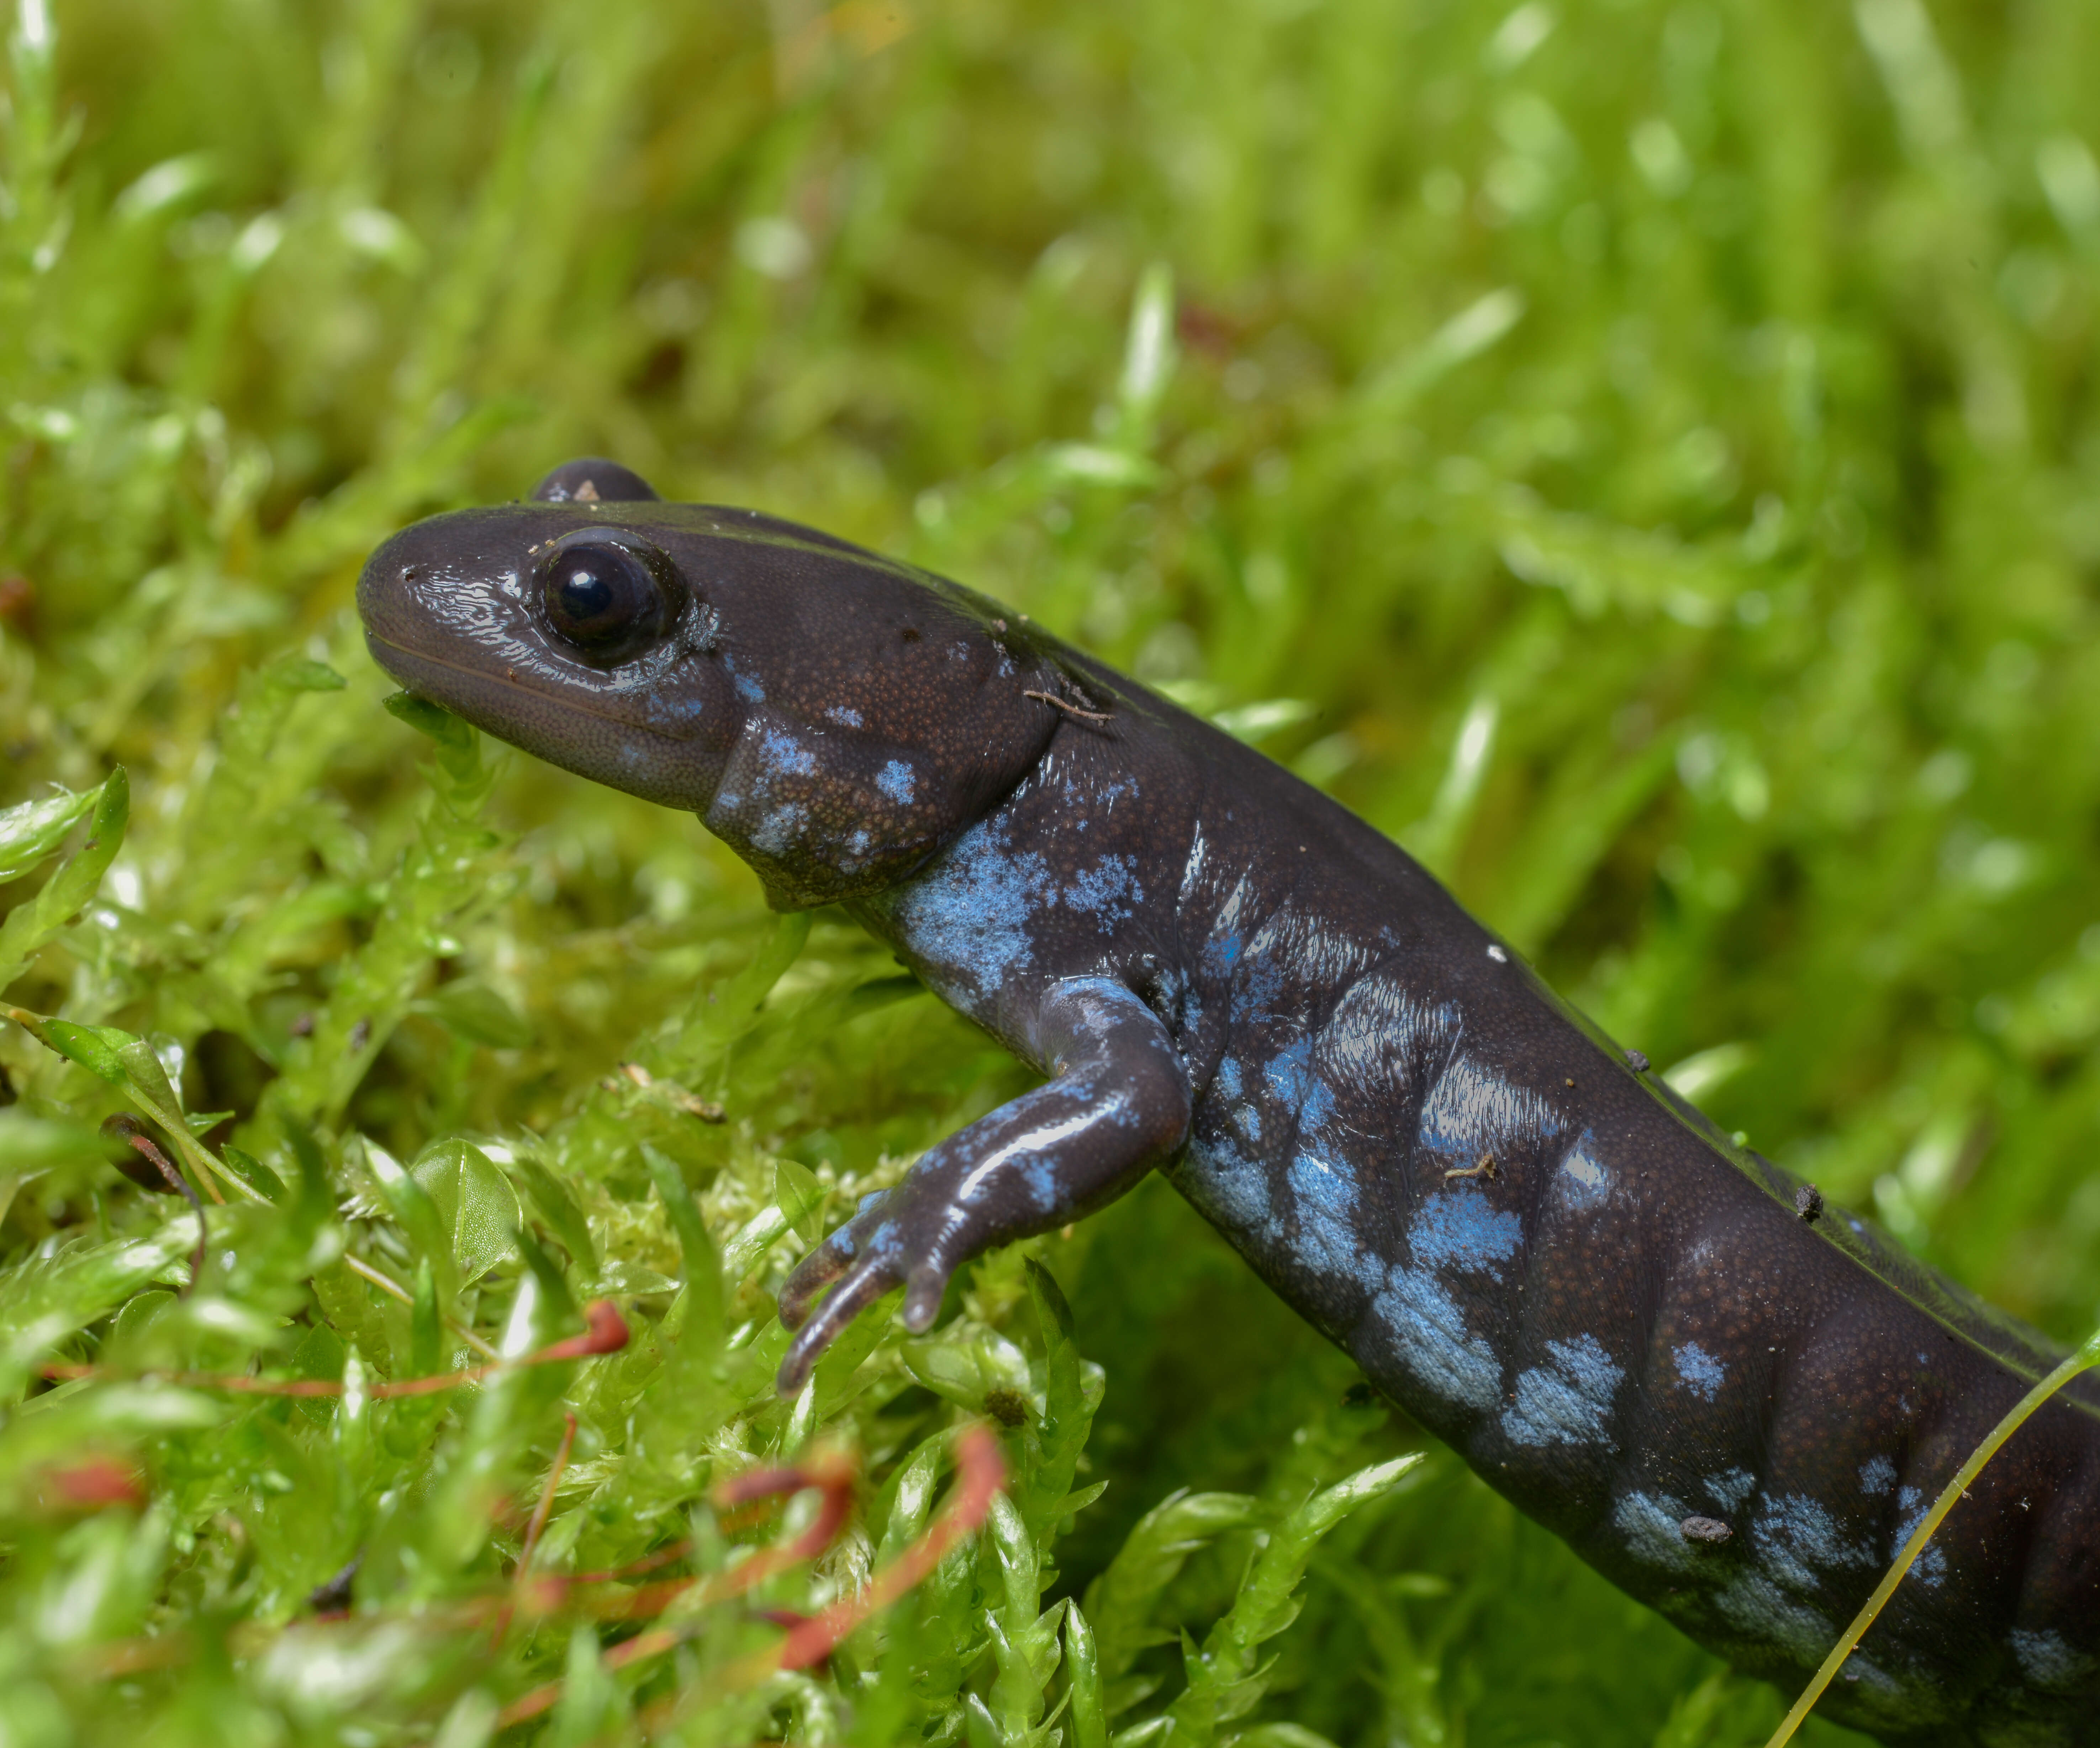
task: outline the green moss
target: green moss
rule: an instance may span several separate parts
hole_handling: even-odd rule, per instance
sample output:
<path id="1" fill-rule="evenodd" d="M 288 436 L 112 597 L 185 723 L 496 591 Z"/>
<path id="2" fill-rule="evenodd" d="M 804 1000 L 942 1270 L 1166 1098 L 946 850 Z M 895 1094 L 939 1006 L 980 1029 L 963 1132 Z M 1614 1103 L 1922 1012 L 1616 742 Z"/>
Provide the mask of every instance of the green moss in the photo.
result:
<path id="1" fill-rule="evenodd" d="M 734 8 L 152 4 L 18 0 L 0 115 L 0 992 L 60 1048 L 0 1037 L 0 1728 L 10 1739 L 478 1743 L 507 1703 L 558 1680 L 546 1740 L 1101 1741 L 1114 1730 L 1228 1743 L 1754 1744 L 1779 1708 L 1601 1582 L 1436 1450 L 1374 1499 L 1333 1491 L 1423 1441 L 1344 1395 L 1354 1377 L 1156 1183 L 1074 1234 L 985 1260 L 926 1341 L 867 1321 L 795 1405 L 772 1400 L 771 1287 L 839 1211 L 1026 1078 L 833 914 L 785 929 L 698 827 L 386 713 L 346 609 L 363 553 L 417 514 L 510 495 L 570 453 L 613 452 L 673 495 L 762 505 L 958 574 L 1226 720 L 1417 850 L 1563 988 L 1752 1140 L 1995 1299 L 2070 1337 L 2100 1308 L 2100 1204 L 2085 1180 L 2100 1119 L 2100 712 L 2092 603 L 2100 568 L 2098 13 L 2090 5 L 1616 0 L 1492 9 L 1405 1 Z M 743 1604 L 689 1610 L 675 1652 L 618 1665 L 625 1627 L 559 1613 L 489 1625 L 572 1412 L 576 1426 L 532 1569 L 606 1571 L 691 1537 L 673 1572 L 714 1570 L 772 1527 L 717 1521 L 712 1481 L 824 1439 L 864 1465 L 858 1528 L 825 1560 L 767 1581 L 759 1606 L 806 1611 L 908 1545 L 939 1507 L 946 1427 L 994 1395 L 1016 1488 L 983 1536 L 818 1671 L 740 1687 L 727 1672 L 779 1631 Z M 432 1397 L 261 1400 L 179 1384 L 41 1384 L 45 1364 L 389 1380 L 567 1336 L 594 1296 L 628 1308 L 627 1350 Z M 206 1269 L 183 1298 L 193 1227 L 112 1169 L 96 1125 L 125 1110 L 217 1190 Z M 349 1623 L 314 1626 L 307 1596 L 356 1559 Z"/>

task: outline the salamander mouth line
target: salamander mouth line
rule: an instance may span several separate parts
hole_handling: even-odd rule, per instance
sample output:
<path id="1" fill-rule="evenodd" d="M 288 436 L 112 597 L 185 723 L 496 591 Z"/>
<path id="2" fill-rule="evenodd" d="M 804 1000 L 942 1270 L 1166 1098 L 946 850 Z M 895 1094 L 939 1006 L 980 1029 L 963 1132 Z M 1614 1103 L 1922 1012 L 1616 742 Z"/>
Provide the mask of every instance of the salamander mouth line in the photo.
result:
<path id="1" fill-rule="evenodd" d="M 505 678 L 499 682 L 489 670 L 460 663 L 407 646 L 367 628 L 368 642 L 381 645 L 412 660 L 473 679 L 504 684 L 555 708 L 605 722 L 623 730 L 668 741 L 672 739 L 629 718 L 615 715 L 564 695 L 552 694 L 515 678 L 514 671 L 506 669 Z"/>

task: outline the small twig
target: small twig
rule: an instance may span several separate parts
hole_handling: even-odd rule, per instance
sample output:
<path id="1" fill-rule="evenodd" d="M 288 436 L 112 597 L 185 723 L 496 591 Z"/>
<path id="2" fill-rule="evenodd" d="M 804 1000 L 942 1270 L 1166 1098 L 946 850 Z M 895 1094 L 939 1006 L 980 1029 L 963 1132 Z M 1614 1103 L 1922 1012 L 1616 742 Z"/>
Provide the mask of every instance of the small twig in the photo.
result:
<path id="1" fill-rule="evenodd" d="M 1443 1175 L 1445 1181 L 1483 1178 L 1493 1182 L 1498 1175 L 1497 1164 L 1492 1155 L 1485 1155 L 1472 1167 L 1447 1169 Z"/>
<path id="2" fill-rule="evenodd" d="M 198 1236 L 192 1255 L 190 1281 L 182 1291 L 185 1298 L 196 1290 L 201 1278 L 207 1256 L 207 1235 L 203 1204 L 196 1190 L 135 1118 L 121 1111 L 106 1119 L 101 1126 L 103 1133 L 124 1141 L 155 1169 L 170 1189 L 184 1197 L 192 1207 L 197 1223 Z"/>
<path id="3" fill-rule="evenodd" d="M 366 1394 L 376 1400 L 425 1396 L 476 1383 L 493 1374 L 513 1369 L 597 1356 L 618 1351 L 626 1345 L 630 1331 L 613 1302 L 601 1299 L 587 1308 L 588 1331 L 510 1362 L 498 1358 L 492 1363 L 441 1375 L 378 1382 L 367 1387 Z M 276 1379 L 234 1375 L 177 1372 L 151 1374 L 161 1381 L 182 1387 L 220 1390 L 234 1394 L 333 1399 L 344 1393 L 341 1380 L 319 1379 Z M 55 1362 L 41 1367 L 41 1375 L 53 1382 L 88 1377 L 108 1379 L 117 1375 L 99 1366 Z"/>
<path id="4" fill-rule="evenodd" d="M 704 1123 L 718 1125 L 726 1120 L 725 1109 L 719 1102 L 702 1099 L 674 1081 L 658 1079 L 640 1063 L 628 1062 L 620 1064 L 620 1074 L 643 1092 L 652 1092 L 682 1111 Z M 619 1091 L 617 1081 L 609 1077 L 602 1084 L 608 1090 Z"/>
<path id="5" fill-rule="evenodd" d="M 1022 696 L 1043 702 L 1075 718 L 1093 723 L 1104 723 L 1112 719 L 1113 713 L 1096 711 L 1081 708 L 1056 695 L 1036 690 L 1025 690 Z"/>
<path id="6" fill-rule="evenodd" d="M 564 1429 L 545 1485 L 527 1526 L 513 1577 L 513 1596 L 501 1606 L 492 1634 L 492 1649 L 500 1649 L 512 1620 L 516 1597 L 527 1582 L 535 1552 L 551 1512 L 558 1485 L 567 1467 L 577 1428 L 577 1418 L 573 1411 L 566 1412 Z"/>

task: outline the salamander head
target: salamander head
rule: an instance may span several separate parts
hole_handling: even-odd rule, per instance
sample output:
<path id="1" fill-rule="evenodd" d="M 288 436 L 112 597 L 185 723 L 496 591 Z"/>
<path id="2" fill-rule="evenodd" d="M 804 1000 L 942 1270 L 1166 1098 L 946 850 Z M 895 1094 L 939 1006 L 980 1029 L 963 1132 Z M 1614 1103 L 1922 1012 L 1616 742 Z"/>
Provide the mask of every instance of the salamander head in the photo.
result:
<path id="1" fill-rule="evenodd" d="M 612 463 L 585 460 L 557 469 L 525 502 L 434 516 L 394 536 L 370 558 L 359 580 L 358 603 L 372 655 L 393 678 L 499 738 L 576 773 L 661 804 L 692 810 L 757 868 L 780 907 L 823 903 L 893 884 L 1014 785 L 1047 746 L 1057 713 L 1025 693 L 1056 691 L 1057 647 L 968 590 L 813 531 L 743 510 L 662 503 L 639 478 Z"/>

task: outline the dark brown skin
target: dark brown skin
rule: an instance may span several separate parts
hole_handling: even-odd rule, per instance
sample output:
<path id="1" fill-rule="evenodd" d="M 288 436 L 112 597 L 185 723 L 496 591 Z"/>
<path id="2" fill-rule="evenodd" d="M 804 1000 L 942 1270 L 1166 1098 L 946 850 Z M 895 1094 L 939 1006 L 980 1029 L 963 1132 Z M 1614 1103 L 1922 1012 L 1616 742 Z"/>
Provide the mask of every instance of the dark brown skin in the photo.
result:
<path id="1" fill-rule="evenodd" d="M 1261 756 L 967 590 L 807 530 L 740 510 L 661 504 L 625 469 L 591 460 L 558 470 L 527 503 L 434 518 L 394 537 L 367 564 L 358 595 L 373 656 L 403 684 L 552 762 L 700 817 L 757 868 L 780 908 L 840 902 L 945 998 L 1050 1078 L 943 1143 L 806 1259 L 783 1292 L 790 1392 L 853 1317 L 900 1285 L 907 1324 L 926 1328 L 954 1269 L 990 1247 L 1061 1226 L 1159 1168 L 1280 1293 L 1494 1486 L 1612 1579 L 1736 1665 L 1793 1688 L 1805 1680 L 1953 1470 L 2058 1353 L 1714 1128 L 1559 1000 L 1403 851 Z M 1939 1532 L 1821 1708 L 1896 1743 L 2058 1745 L 2100 1741 L 2100 1396 L 2081 1379 L 2016 1435 Z"/>

